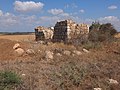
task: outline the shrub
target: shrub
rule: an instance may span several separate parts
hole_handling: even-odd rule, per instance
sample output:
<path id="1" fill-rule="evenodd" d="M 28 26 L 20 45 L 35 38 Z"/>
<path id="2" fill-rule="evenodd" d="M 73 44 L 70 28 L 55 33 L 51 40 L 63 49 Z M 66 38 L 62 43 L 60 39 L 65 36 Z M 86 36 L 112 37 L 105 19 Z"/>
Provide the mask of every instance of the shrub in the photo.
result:
<path id="1" fill-rule="evenodd" d="M 99 32 L 97 30 L 94 30 L 90 31 L 90 32 L 88 37 L 89 41 L 95 42 L 99 41 Z"/>
<path id="2" fill-rule="evenodd" d="M 87 43 L 83 44 L 83 48 L 90 50 L 88 49 L 98 49 L 102 48 L 102 44 L 101 46 L 102 43 L 98 42 L 94 42 L 88 41 Z"/>
<path id="3" fill-rule="evenodd" d="M 19 85 L 20 85 L 21 81 L 21 79 L 16 73 L 9 71 L 1 71 L 0 74 L 0 90 L 9 90 Z"/>
<path id="4" fill-rule="evenodd" d="M 112 39 L 113 39 L 114 35 L 118 32 L 117 31 L 113 26 L 111 23 L 101 24 L 97 23 L 93 23 L 90 27 L 89 39 L 90 41 L 99 42 L 100 40 L 100 42 L 104 41 L 108 41 Z"/>
<path id="5" fill-rule="evenodd" d="M 81 66 L 76 64 L 75 62 L 70 62 L 63 64 L 60 68 L 60 70 L 52 73 L 49 77 L 50 77 L 50 81 L 52 85 L 51 86 L 56 90 L 62 89 L 63 90 L 70 90 L 70 89 L 75 87 L 79 87 L 85 75 L 86 75 L 85 66 L 81 65 Z"/>

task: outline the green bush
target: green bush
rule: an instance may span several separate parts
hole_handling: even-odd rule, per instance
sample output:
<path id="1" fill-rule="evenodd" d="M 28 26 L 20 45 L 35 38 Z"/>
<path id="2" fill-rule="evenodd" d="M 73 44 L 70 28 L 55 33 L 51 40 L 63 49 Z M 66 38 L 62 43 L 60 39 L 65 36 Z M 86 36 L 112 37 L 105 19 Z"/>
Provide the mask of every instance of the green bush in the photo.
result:
<path id="1" fill-rule="evenodd" d="M 117 31 L 111 23 L 101 24 L 97 23 L 93 23 L 90 27 L 90 30 L 89 37 L 88 37 L 90 41 L 99 42 L 108 41 L 114 38 L 114 36 L 117 32 Z"/>
<path id="2" fill-rule="evenodd" d="M 10 71 L 1 71 L 0 74 L 0 90 L 11 90 L 13 88 L 18 86 L 18 84 L 19 86 L 21 82 L 21 78 L 15 73 Z"/>
<path id="3" fill-rule="evenodd" d="M 88 41 L 87 43 L 83 44 L 83 48 L 88 49 L 86 50 L 93 49 L 100 49 L 102 46 L 100 42 L 94 42 Z"/>

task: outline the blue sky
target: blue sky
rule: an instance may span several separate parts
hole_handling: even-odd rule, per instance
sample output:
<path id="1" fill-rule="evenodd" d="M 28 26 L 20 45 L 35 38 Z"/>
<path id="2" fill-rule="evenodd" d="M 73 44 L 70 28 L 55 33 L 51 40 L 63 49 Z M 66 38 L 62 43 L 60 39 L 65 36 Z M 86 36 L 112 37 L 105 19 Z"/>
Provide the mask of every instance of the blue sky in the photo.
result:
<path id="1" fill-rule="evenodd" d="M 56 22 L 62 20 L 67 19 L 71 19 L 78 23 L 85 23 L 90 25 L 93 21 L 98 21 L 101 23 L 105 23 L 109 22 L 112 23 L 117 30 L 120 31 L 120 0 L 0 0 L 0 32 L 23 32 L 34 31 L 34 28 L 37 26 L 54 26 Z"/>

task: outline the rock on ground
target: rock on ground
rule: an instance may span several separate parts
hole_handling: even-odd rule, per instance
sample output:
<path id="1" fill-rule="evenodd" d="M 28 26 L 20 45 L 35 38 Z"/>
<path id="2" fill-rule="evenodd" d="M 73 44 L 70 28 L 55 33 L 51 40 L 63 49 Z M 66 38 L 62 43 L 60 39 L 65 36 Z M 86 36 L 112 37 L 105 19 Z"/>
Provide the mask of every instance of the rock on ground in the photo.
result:
<path id="1" fill-rule="evenodd" d="M 94 88 L 94 90 L 103 90 L 100 88 Z"/>
<path id="2" fill-rule="evenodd" d="M 48 61 L 48 59 L 53 59 L 54 57 L 53 56 L 53 52 L 49 51 L 46 51 L 45 53 L 45 57 Z"/>
<path id="3" fill-rule="evenodd" d="M 20 44 L 18 43 L 16 43 L 13 47 L 13 49 L 17 49 L 20 48 Z"/>
<path id="4" fill-rule="evenodd" d="M 74 54 L 79 56 L 79 55 L 83 54 L 79 51 L 75 50 L 73 52 Z"/>
<path id="5" fill-rule="evenodd" d="M 91 52 L 87 50 L 88 49 L 83 49 L 83 52 L 87 53 Z"/>
<path id="6" fill-rule="evenodd" d="M 119 84 L 117 80 L 111 79 L 109 79 L 109 83 L 112 84 Z"/>
<path id="7" fill-rule="evenodd" d="M 62 53 L 69 56 L 71 53 L 70 51 L 66 50 Z"/>
<path id="8" fill-rule="evenodd" d="M 26 53 L 30 55 L 36 54 L 34 53 L 36 52 L 32 49 L 28 49 L 27 51 L 26 49 Z"/>
<path id="9" fill-rule="evenodd" d="M 23 55 L 25 51 L 21 48 L 19 48 L 15 50 L 15 54 L 19 56 L 22 56 Z"/>
<path id="10" fill-rule="evenodd" d="M 60 56 L 61 58 L 62 54 L 58 53 L 57 53 L 56 56 Z"/>

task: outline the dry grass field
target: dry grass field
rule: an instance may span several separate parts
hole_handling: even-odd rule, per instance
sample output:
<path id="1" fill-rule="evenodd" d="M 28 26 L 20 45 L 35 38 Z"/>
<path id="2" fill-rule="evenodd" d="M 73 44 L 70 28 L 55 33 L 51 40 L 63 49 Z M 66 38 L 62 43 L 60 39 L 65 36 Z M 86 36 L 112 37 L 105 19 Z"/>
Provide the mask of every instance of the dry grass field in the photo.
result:
<path id="1" fill-rule="evenodd" d="M 31 41 L 35 40 L 35 35 L 33 34 L 29 35 L 0 35 L 0 39 L 8 39 L 14 41 Z"/>

